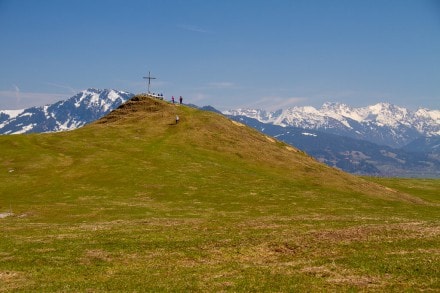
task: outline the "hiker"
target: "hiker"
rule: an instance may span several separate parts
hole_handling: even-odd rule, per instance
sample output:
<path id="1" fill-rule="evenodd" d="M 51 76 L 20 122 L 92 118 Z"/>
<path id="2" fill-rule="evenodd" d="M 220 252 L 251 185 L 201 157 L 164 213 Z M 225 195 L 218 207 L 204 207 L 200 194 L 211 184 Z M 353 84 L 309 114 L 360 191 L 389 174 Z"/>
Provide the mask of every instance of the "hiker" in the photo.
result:
<path id="1" fill-rule="evenodd" d="M 172 96 L 172 102 L 174 105 L 175 101 L 174 96 Z"/>
<path id="2" fill-rule="evenodd" d="M 181 95 L 179 99 L 180 103 L 181 105 L 183 100 L 182 96 Z"/>
<path id="3" fill-rule="evenodd" d="M 177 114 L 176 116 L 176 124 L 178 124 L 179 120 L 179 116 Z"/>

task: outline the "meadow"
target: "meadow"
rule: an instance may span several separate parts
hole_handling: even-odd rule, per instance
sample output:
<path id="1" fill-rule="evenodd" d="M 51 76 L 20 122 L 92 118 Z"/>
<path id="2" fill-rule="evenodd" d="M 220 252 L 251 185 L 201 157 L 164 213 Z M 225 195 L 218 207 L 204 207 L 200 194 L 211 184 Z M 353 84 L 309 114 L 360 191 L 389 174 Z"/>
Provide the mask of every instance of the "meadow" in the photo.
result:
<path id="1" fill-rule="evenodd" d="M 306 154 L 260 133 L 216 114 L 142 97 L 137 97 L 99 121 L 77 130 L 63 133 L 1 136 L 0 141 L 0 222 L 0 291 L 200 291 L 204 292 L 233 291 L 440 291 L 440 180 L 368 178 L 356 177 L 318 163 Z M 175 125 L 175 115 L 179 115 L 181 121 Z"/>

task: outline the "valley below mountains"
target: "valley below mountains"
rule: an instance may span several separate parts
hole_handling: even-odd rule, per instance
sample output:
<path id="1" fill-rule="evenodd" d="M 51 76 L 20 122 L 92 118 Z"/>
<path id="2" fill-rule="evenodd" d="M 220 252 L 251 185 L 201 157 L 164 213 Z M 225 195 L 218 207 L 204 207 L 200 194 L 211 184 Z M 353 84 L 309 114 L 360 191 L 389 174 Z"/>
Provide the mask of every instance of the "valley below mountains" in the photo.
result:
<path id="1" fill-rule="evenodd" d="M 436 178 L 440 177 L 440 137 L 421 138 L 402 148 L 394 148 L 384 145 L 380 145 L 367 141 L 320 131 L 289 126 L 284 127 L 261 122 L 255 119 L 243 116 L 231 116 L 230 118 L 252 127 L 264 133 L 304 151 L 318 160 L 328 165 L 345 171 L 353 174 L 374 176 L 397 177 L 405 177 Z"/>
<path id="2" fill-rule="evenodd" d="M 440 110 L 419 109 L 415 111 L 386 103 L 382 103 L 361 108 L 353 108 L 347 105 L 336 103 L 326 103 L 319 109 L 312 107 L 297 107 L 270 112 L 257 109 L 239 109 L 226 111 L 222 113 L 233 119 L 250 126 L 306 152 L 318 160 L 330 166 L 335 167 L 350 173 L 362 175 L 396 177 L 421 177 L 436 178 L 440 177 Z"/>

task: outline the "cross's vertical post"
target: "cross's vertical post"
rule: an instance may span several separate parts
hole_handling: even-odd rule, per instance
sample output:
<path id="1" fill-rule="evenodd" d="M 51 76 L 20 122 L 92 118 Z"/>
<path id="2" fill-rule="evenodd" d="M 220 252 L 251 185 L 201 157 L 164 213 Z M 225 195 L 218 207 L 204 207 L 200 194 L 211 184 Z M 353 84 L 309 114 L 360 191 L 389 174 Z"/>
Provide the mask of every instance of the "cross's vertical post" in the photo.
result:
<path id="1" fill-rule="evenodd" d="M 143 77 L 144 79 L 148 79 L 148 94 L 150 94 L 150 84 L 152 79 L 156 79 L 155 77 L 151 77 L 150 71 L 149 70 L 148 75 L 147 77 Z"/>

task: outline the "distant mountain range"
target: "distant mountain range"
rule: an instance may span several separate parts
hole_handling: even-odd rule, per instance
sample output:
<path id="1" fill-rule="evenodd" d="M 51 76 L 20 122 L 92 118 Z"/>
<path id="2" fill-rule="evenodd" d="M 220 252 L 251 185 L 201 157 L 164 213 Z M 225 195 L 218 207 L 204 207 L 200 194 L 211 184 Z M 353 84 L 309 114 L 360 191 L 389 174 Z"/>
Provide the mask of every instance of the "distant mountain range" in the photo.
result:
<path id="1" fill-rule="evenodd" d="M 382 103 L 361 108 L 353 108 L 344 104 L 334 103 L 326 103 L 319 109 L 312 107 L 297 107 L 270 112 L 256 109 L 244 109 L 230 110 L 223 113 L 233 119 L 239 121 L 300 149 L 326 164 L 339 168 L 350 173 L 383 176 L 426 177 L 440 177 L 440 110 L 421 109 L 414 111 L 387 103 Z"/>
<path id="2" fill-rule="evenodd" d="M 375 105 L 359 108 L 353 108 L 347 105 L 338 103 L 326 103 L 319 109 L 312 107 L 295 107 L 271 112 L 255 109 L 241 109 L 225 111 L 224 114 L 231 116 L 242 116 L 256 119 L 261 122 L 285 127 L 290 126 L 307 129 L 369 141 L 378 144 L 398 148 L 402 147 L 417 139 L 424 137 L 440 136 L 440 110 L 420 109 L 416 111 L 411 111 L 405 108 L 386 103 L 380 103 Z"/>
<path id="3" fill-rule="evenodd" d="M 384 103 L 362 108 L 352 108 L 344 104 L 326 103 L 319 110 L 312 107 L 298 107 L 270 112 L 262 110 L 248 109 L 229 110 L 222 113 L 232 119 L 248 125 L 268 135 L 273 136 L 304 151 L 318 160 L 327 164 L 351 173 L 382 176 L 431 177 L 440 177 L 440 111 L 436 110 L 420 109 L 414 112 L 404 108 Z M 77 129 L 104 116 L 135 95 L 127 92 L 112 90 L 87 89 L 68 99 L 49 105 L 20 110 L 0 110 L 0 134 L 12 134 L 54 132 Z M 221 113 L 211 106 L 206 106 L 200 109 Z"/>
<path id="4" fill-rule="evenodd" d="M 230 116 L 230 118 L 247 125 L 296 147 L 304 151 L 318 160 L 330 166 L 335 167 L 354 174 L 380 176 L 411 177 L 440 177 L 440 136 L 425 138 L 420 138 L 416 140 L 404 147 L 399 149 L 377 144 L 371 142 L 319 131 L 289 126 L 284 127 L 261 122 L 255 119 L 244 116 Z"/>
<path id="5" fill-rule="evenodd" d="M 121 91 L 111 90 L 87 89 L 66 100 L 60 101 L 50 105 L 19 110 L 0 110 L 0 134 L 13 134 L 34 133 L 53 132 L 71 130 L 81 127 L 102 117 L 132 97 L 133 94 Z"/>

